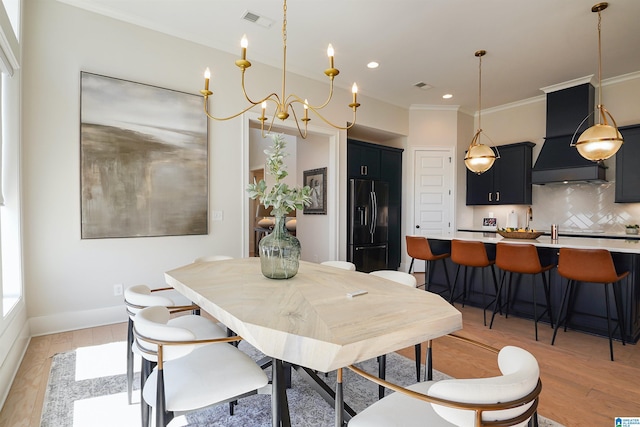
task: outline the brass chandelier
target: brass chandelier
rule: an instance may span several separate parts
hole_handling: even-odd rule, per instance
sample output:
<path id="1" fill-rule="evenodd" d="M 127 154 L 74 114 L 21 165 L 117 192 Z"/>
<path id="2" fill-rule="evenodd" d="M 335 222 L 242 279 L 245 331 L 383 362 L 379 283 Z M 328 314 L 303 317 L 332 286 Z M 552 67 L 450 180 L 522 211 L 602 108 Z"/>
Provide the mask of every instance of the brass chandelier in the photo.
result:
<path id="1" fill-rule="evenodd" d="M 602 2 L 597 4 L 592 7 L 591 11 L 598 14 L 598 101 L 597 110 L 599 119 L 599 123 L 592 126 L 583 132 L 574 144 L 574 139 L 576 134 L 582 125 L 593 113 L 589 114 L 580 124 L 577 129 L 572 138 L 571 146 L 575 146 L 581 156 L 589 160 L 596 161 L 601 161 L 612 157 L 619 149 L 623 143 L 623 138 L 618 129 L 614 118 L 604 106 L 602 100 L 602 81 L 601 46 L 601 11 L 605 10 L 608 6 L 608 2 Z M 608 115 L 614 126 L 609 125 L 607 119 Z"/>
<path id="2" fill-rule="evenodd" d="M 267 129 L 268 134 L 271 130 L 276 117 L 284 121 L 292 114 L 299 133 L 303 139 L 307 137 L 307 125 L 310 120 L 309 115 L 309 109 L 326 123 L 336 129 L 347 130 L 356 124 L 356 110 L 360 105 L 357 101 L 357 86 L 354 82 L 352 89 L 352 101 L 348 106 L 354 111 L 351 123 L 346 126 L 340 126 L 330 122 L 319 111 L 328 105 L 332 98 L 334 87 L 334 78 L 339 74 L 339 70 L 334 67 L 334 50 L 330 43 L 327 49 L 327 54 L 329 58 L 329 67 L 324 72 L 329 79 L 329 93 L 325 102 L 318 105 L 311 105 L 308 101 L 295 94 L 286 95 L 286 63 L 287 41 L 287 1 L 283 0 L 283 15 L 282 34 L 283 48 L 282 87 L 281 94 L 274 92 L 258 100 L 252 100 L 248 95 L 245 88 L 245 72 L 252 64 L 246 59 L 248 43 L 246 36 L 241 39 L 241 58 L 234 62 L 241 70 L 241 87 L 245 98 L 249 105 L 241 111 L 228 117 L 216 117 L 210 114 L 208 107 L 208 97 L 214 93 L 209 90 L 210 71 L 207 67 L 204 76 L 205 80 L 204 89 L 200 91 L 204 98 L 204 111 L 209 118 L 218 121 L 228 120 L 239 116 L 257 105 L 261 105 L 261 114 L 260 118 L 262 135 L 265 136 L 265 121 L 270 120 L 265 116 L 270 103 L 274 106 L 274 112 Z M 304 111 L 300 119 L 304 124 L 302 130 L 296 110 L 295 104 Z"/>
<path id="3" fill-rule="evenodd" d="M 478 50 L 474 55 L 479 58 L 479 69 L 478 114 L 478 128 L 470 144 L 464 159 L 467 169 L 479 175 L 485 172 L 491 168 L 495 161 L 500 156 L 495 153 L 493 149 L 488 146 L 481 143 L 480 138 L 483 132 L 481 124 L 481 84 L 482 76 L 481 72 L 482 66 L 482 57 L 486 54 L 486 50 Z"/>

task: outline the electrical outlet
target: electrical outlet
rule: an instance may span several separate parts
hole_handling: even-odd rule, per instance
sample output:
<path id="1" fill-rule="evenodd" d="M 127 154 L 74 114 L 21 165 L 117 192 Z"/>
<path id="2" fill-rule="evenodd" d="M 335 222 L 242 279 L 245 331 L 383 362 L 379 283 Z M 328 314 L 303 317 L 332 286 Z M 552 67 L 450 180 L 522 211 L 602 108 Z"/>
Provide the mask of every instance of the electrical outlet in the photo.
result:
<path id="1" fill-rule="evenodd" d="M 121 284 L 114 284 L 113 287 L 113 295 L 116 296 L 122 296 L 123 294 L 123 285 Z"/>
<path id="2" fill-rule="evenodd" d="M 222 221 L 223 219 L 223 211 L 213 211 L 212 213 L 212 217 L 213 221 Z"/>

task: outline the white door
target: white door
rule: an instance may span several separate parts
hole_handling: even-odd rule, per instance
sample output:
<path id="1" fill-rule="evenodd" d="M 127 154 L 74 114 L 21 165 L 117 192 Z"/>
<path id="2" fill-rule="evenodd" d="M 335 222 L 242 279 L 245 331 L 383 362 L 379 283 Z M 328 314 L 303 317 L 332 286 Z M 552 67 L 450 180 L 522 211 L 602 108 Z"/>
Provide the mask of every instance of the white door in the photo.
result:
<path id="1" fill-rule="evenodd" d="M 452 233 L 454 209 L 453 194 L 454 171 L 452 162 L 453 154 L 452 149 L 435 149 L 431 150 L 416 150 L 414 160 L 414 219 L 413 230 L 407 230 L 408 234 L 421 235 L 448 235 Z M 415 271 L 424 271 L 424 263 L 414 263 Z"/>

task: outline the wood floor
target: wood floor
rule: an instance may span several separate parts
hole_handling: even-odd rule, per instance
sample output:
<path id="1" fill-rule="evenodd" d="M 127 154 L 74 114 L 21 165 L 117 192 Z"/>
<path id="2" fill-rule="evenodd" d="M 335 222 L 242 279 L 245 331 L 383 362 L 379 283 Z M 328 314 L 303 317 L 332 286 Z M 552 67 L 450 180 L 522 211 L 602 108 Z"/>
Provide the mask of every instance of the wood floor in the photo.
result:
<path id="1" fill-rule="evenodd" d="M 499 348 L 505 345 L 517 345 L 530 351 L 539 361 L 543 385 L 539 413 L 568 426 L 613 426 L 614 416 L 640 417 L 640 345 L 623 346 L 618 342 L 614 342 L 615 362 L 609 362 L 608 339 L 571 331 L 559 332 L 554 346 L 549 345 L 553 330 L 547 325 L 539 324 L 539 342 L 534 341 L 533 321 L 523 319 L 498 317 L 491 330 L 483 325 L 482 310 L 470 307 L 462 308 L 457 305 L 463 314 L 464 330 L 460 333 Z M 126 340 L 126 323 L 118 324 L 33 338 L 0 415 L 0 427 L 38 427 L 52 355 L 80 347 Z M 495 355 L 449 338 L 434 341 L 434 368 L 456 377 L 478 377 L 498 374 Z M 413 357 L 413 348 L 401 351 L 406 357 Z"/>

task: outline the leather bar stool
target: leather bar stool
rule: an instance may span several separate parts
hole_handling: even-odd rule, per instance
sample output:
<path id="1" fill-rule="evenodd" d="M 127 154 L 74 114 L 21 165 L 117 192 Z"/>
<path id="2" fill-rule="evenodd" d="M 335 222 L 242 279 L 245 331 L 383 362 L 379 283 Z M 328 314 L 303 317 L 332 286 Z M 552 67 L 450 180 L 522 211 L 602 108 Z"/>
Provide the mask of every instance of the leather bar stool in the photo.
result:
<path id="1" fill-rule="evenodd" d="M 554 266 L 553 264 L 544 266 L 541 265 L 537 249 L 533 244 L 519 244 L 498 242 L 496 246 L 496 266 L 503 271 L 498 290 L 498 302 L 502 296 L 502 292 L 507 275 L 509 275 L 509 279 L 507 283 L 505 299 L 502 304 L 495 303 L 490 325 L 491 330 L 497 310 L 506 307 L 505 315 L 508 319 L 509 309 L 512 302 L 512 285 L 514 273 L 521 274 L 541 275 L 546 301 L 546 308 L 538 317 L 537 308 L 535 278 L 532 282 L 532 288 L 534 316 L 535 339 L 538 340 L 538 330 L 537 321 L 546 313 L 553 329 L 553 324 L 548 277 L 549 272 Z"/>
<path id="2" fill-rule="evenodd" d="M 608 250 L 600 249 L 582 249 L 560 248 L 558 267 L 559 274 L 568 280 L 562 299 L 562 305 L 558 315 L 551 343 L 554 344 L 559 325 L 563 321 L 565 332 L 571 316 L 576 298 L 577 284 L 583 282 L 598 283 L 604 285 L 604 291 L 611 362 L 614 360 L 613 351 L 612 336 L 616 329 L 620 329 L 620 335 L 623 345 L 625 345 L 625 336 L 622 300 L 620 292 L 620 281 L 628 275 L 628 271 L 618 274 L 615 267 L 611 254 Z M 611 284 L 617 312 L 617 327 L 611 330 L 610 300 L 608 289 L 608 284 Z M 561 316 L 566 307 L 565 315 L 561 322 Z"/>
<path id="3" fill-rule="evenodd" d="M 493 300 L 487 304 L 485 301 L 485 288 L 484 277 L 482 277 L 482 299 L 484 324 L 486 327 L 486 309 L 494 301 L 497 305 L 498 291 L 498 286 L 494 266 L 496 260 L 490 260 L 483 242 L 477 241 L 469 241 L 453 239 L 451 243 L 451 259 L 457 266 L 456 273 L 451 293 L 450 303 L 454 304 L 458 299 L 462 297 L 462 303 L 464 308 L 465 302 L 469 285 L 467 278 L 467 271 L 470 266 L 471 270 L 471 278 L 476 268 L 481 268 L 483 273 L 485 268 L 489 267 L 493 277 L 495 296 Z M 455 296 L 455 290 L 460 269 L 460 267 L 464 267 L 464 277 L 463 290 L 459 295 Z"/>
<path id="4" fill-rule="evenodd" d="M 450 257 L 450 253 L 445 253 L 436 255 L 432 252 L 428 241 L 425 237 L 411 236 L 406 236 L 406 241 L 407 253 L 412 258 L 408 272 L 410 275 L 415 259 L 426 261 L 425 262 L 425 290 L 429 291 L 430 286 L 436 261 L 442 261 L 444 269 L 448 292 L 451 293 L 451 286 L 446 264 L 446 258 Z"/>

